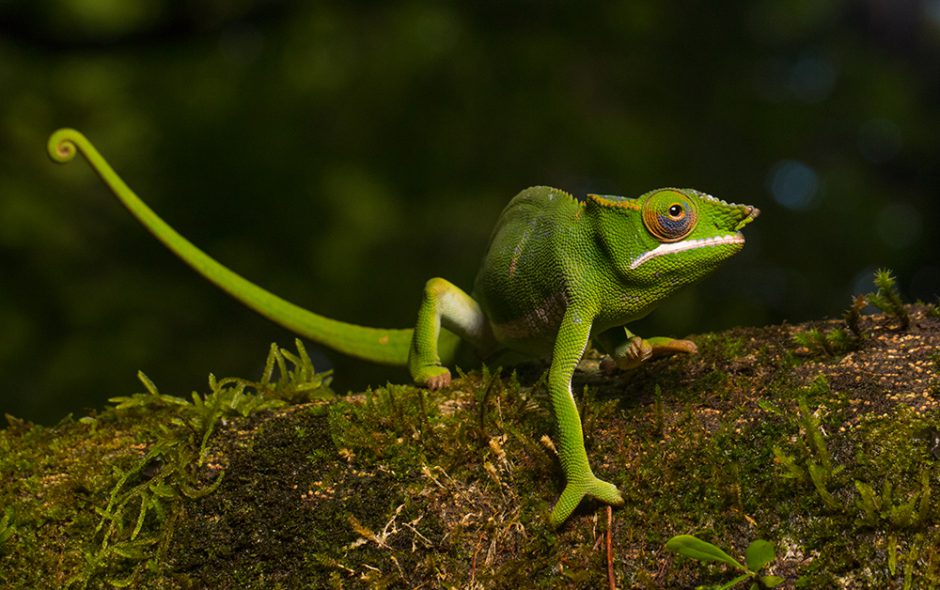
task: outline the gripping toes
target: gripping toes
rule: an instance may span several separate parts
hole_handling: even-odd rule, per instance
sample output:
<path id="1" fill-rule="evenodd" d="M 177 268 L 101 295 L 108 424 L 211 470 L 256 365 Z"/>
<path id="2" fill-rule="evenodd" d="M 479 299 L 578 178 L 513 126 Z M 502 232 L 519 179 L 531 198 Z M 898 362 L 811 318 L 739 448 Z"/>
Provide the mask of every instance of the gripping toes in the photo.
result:
<path id="1" fill-rule="evenodd" d="M 431 390 L 441 389 L 447 387 L 451 384 L 451 373 L 446 367 L 440 366 L 423 367 L 415 372 L 414 378 L 417 385 L 424 386 Z"/>
<path id="2" fill-rule="evenodd" d="M 638 336 L 633 336 L 622 350 L 617 352 L 610 361 L 602 362 L 602 369 L 609 371 L 614 370 L 614 367 L 624 370 L 634 369 L 651 358 L 667 356 L 675 354 L 697 354 L 697 348 L 696 344 L 689 340 L 676 339 L 665 337 L 656 337 L 645 339 Z"/>
<path id="3" fill-rule="evenodd" d="M 624 502 L 621 492 L 612 484 L 591 475 L 588 479 L 569 481 L 552 511 L 550 517 L 550 524 L 554 527 L 560 526 L 573 512 L 585 497 L 590 497 L 613 506 L 621 506 Z"/>
<path id="4" fill-rule="evenodd" d="M 634 336 L 630 340 L 626 349 L 615 357 L 616 366 L 621 369 L 625 370 L 635 368 L 647 360 L 652 357 L 654 350 L 648 341 L 638 336 Z"/>
<path id="5" fill-rule="evenodd" d="M 672 355 L 679 353 L 690 354 L 694 354 L 698 353 L 696 344 L 690 340 L 676 339 L 665 337 L 654 337 L 645 341 L 650 345 L 653 357 Z"/>

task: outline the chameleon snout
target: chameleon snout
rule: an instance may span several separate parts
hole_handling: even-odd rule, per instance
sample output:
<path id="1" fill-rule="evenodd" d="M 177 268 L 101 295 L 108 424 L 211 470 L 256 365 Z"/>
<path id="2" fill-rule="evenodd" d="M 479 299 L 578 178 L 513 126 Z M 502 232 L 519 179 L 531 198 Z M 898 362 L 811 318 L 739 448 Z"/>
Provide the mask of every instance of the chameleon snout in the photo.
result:
<path id="1" fill-rule="evenodd" d="M 760 215 L 760 211 L 757 207 L 751 206 L 742 206 L 742 212 L 743 216 L 742 218 L 735 227 L 735 231 L 738 231 L 750 223 Z"/>

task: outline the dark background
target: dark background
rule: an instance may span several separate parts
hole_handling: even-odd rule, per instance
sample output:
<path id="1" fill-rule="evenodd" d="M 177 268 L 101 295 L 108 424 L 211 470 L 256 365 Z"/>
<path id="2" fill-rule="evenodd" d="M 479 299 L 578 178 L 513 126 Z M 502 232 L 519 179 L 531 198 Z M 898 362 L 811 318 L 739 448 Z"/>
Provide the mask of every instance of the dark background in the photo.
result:
<path id="1" fill-rule="evenodd" d="M 256 376 L 272 340 L 290 346 L 293 336 L 242 308 L 184 267 L 134 222 L 82 161 L 59 167 L 45 157 L 46 138 L 58 126 L 83 130 L 137 192 L 178 230 L 235 270 L 296 303 L 339 319 L 403 328 L 412 325 L 424 280 L 440 275 L 469 288 L 498 211 L 517 191 L 532 184 L 550 184 L 572 191 L 635 195 L 660 186 L 690 186 L 763 209 L 743 253 L 635 327 L 643 335 L 686 333 L 839 315 L 853 292 L 868 290 L 874 268 L 892 267 L 906 298 L 933 301 L 940 290 L 937 201 L 940 161 L 940 1 L 759 1 L 483 2 L 478 3 L 107 0 L 0 1 L 0 410 L 44 423 L 103 404 L 108 397 L 142 390 L 134 374 L 141 368 L 168 394 L 204 389 L 206 374 Z M 335 367 L 338 390 L 407 379 L 407 374 L 317 351 L 317 366 Z"/>

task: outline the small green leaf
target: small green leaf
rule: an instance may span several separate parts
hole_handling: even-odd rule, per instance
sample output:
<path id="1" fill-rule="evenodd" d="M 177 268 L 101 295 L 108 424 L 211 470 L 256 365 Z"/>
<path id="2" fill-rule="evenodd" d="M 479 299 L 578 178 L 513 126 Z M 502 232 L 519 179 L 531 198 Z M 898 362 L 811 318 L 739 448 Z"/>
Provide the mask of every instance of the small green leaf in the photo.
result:
<path id="1" fill-rule="evenodd" d="M 763 585 L 768 588 L 774 588 L 782 584 L 785 580 L 781 577 L 773 575 L 766 576 L 761 576 L 760 580 Z"/>
<path id="2" fill-rule="evenodd" d="M 704 562 L 715 561 L 722 562 L 742 571 L 748 571 L 743 565 L 713 544 L 701 540 L 691 535 L 679 535 L 670 539 L 666 545 L 667 549 L 688 557 Z"/>
<path id="3" fill-rule="evenodd" d="M 158 390 L 156 386 L 151 379 L 142 372 L 144 371 L 138 371 L 137 376 L 139 380 L 144 386 L 149 393 L 154 396 L 159 396 Z"/>
<path id="4" fill-rule="evenodd" d="M 752 542 L 746 549 L 745 554 L 747 567 L 752 571 L 756 572 L 775 558 L 775 554 L 773 544 L 765 540 L 758 539 Z"/>

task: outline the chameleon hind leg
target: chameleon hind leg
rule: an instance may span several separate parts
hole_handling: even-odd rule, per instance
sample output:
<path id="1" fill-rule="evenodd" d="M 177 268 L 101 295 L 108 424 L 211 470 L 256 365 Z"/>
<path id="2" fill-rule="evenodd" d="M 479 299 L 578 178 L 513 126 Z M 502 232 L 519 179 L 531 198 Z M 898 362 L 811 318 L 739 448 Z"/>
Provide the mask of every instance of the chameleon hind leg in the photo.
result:
<path id="1" fill-rule="evenodd" d="M 619 490 L 612 484 L 595 477 L 590 466 L 584 444 L 582 425 L 571 389 L 571 379 L 575 368 L 586 348 L 590 333 L 591 322 L 581 317 L 576 309 L 569 308 L 563 320 L 556 338 L 548 381 L 549 392 L 558 432 L 558 455 L 566 480 L 566 485 L 550 516 L 550 524 L 556 527 L 562 524 L 578 506 L 584 497 L 588 496 L 612 505 L 623 505 L 623 499 Z"/>
<path id="2" fill-rule="evenodd" d="M 426 283 L 409 353 L 408 366 L 415 383 L 433 389 L 449 386 L 451 379 L 450 371 L 442 364 L 441 353 L 455 344 L 447 337 L 455 335 L 469 342 L 478 349 L 489 348 L 492 338 L 487 319 L 478 303 L 464 291 L 443 278 L 432 278 Z"/>
<path id="3" fill-rule="evenodd" d="M 610 355 L 611 359 L 602 362 L 602 368 L 607 369 L 619 368 L 624 370 L 635 368 L 650 358 L 670 355 L 679 353 L 694 354 L 698 351 L 693 341 L 662 337 L 642 338 L 634 334 L 626 327 L 612 328 L 596 337 L 595 341 L 603 351 Z"/>

